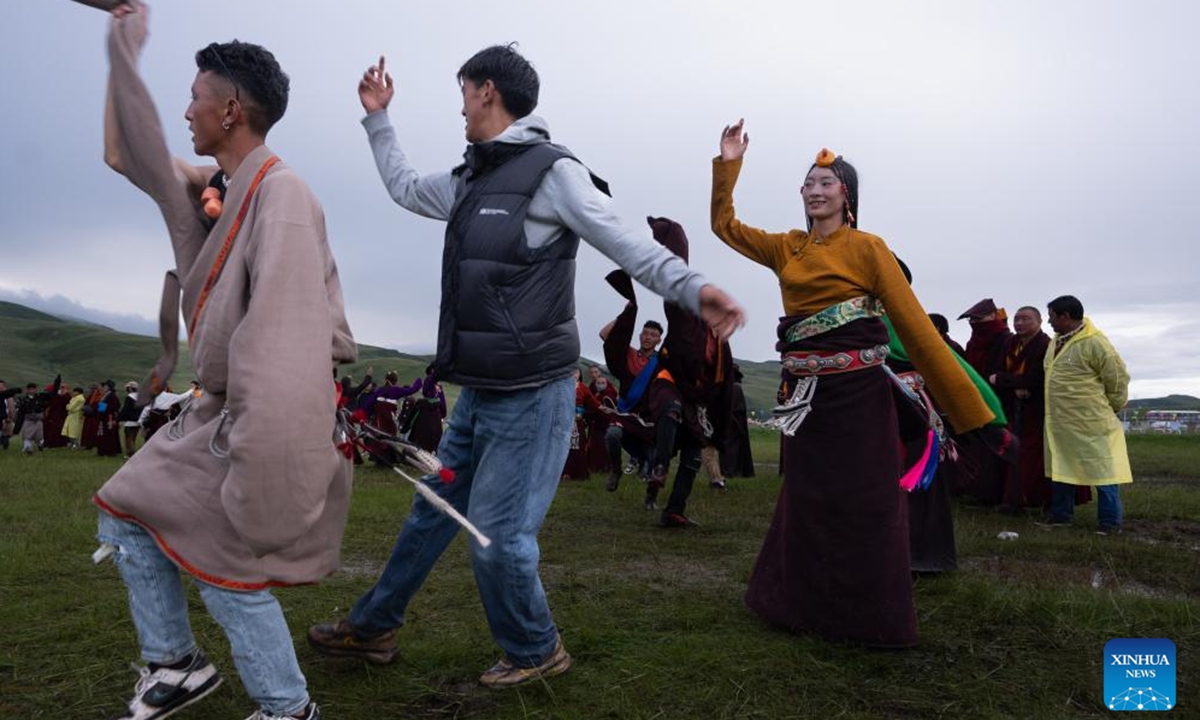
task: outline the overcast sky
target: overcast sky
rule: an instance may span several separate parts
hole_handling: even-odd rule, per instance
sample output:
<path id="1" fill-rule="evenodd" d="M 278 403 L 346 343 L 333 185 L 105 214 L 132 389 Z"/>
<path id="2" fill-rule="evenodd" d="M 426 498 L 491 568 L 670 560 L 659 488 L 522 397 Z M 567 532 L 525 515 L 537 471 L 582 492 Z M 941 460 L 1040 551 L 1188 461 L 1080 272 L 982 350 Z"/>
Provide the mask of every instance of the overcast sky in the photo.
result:
<path id="1" fill-rule="evenodd" d="M 953 317 L 985 296 L 1010 310 L 1074 293 L 1124 356 L 1133 377 L 1131 397 L 1200 392 L 1200 304 L 1193 210 L 1200 188 L 1198 3 L 1077 1 L 939 2 L 592 2 L 431 3 L 286 0 L 221 3 L 177 0 L 155 4 L 142 67 L 175 154 L 193 159 L 184 115 L 198 47 L 235 38 L 266 45 L 292 78 L 289 112 L 269 136 L 269 145 L 305 178 L 322 202 L 345 289 L 347 315 L 358 342 L 428 353 L 435 344 L 443 224 L 415 217 L 392 203 L 379 180 L 363 131 L 355 84 L 365 68 L 385 53 L 399 88 L 390 113 L 416 169 L 436 172 L 458 163 L 465 144 L 455 71 L 467 57 L 486 45 L 516 40 L 542 76 L 540 114 L 560 141 L 611 185 L 620 213 L 633 224 L 658 214 L 679 220 L 690 234 L 692 265 L 743 303 L 750 323 L 732 342 L 737 357 L 770 360 L 781 302 L 774 275 L 723 246 L 708 229 L 710 165 L 722 126 L 743 116 L 752 139 L 735 201 L 742 221 L 774 231 L 804 225 L 798 186 L 816 151 L 827 145 L 856 165 L 861 179 L 860 228 L 882 236 L 915 273 L 914 288 L 927 310 Z M 7 4 L 6 41 L 0 47 L 4 126 L 0 145 L 0 297 L 153 334 L 162 273 L 172 262 L 165 230 L 152 202 L 102 163 L 102 107 L 107 70 L 105 14 L 66 0 L 14 0 Z M 602 282 L 612 263 L 585 244 L 578 259 L 577 308 L 585 355 L 601 357 L 597 330 L 620 311 L 623 302 Z M 661 304 L 639 287 L 645 317 L 662 318 Z M 970 337 L 966 321 L 956 321 L 950 333 L 963 344 Z"/>

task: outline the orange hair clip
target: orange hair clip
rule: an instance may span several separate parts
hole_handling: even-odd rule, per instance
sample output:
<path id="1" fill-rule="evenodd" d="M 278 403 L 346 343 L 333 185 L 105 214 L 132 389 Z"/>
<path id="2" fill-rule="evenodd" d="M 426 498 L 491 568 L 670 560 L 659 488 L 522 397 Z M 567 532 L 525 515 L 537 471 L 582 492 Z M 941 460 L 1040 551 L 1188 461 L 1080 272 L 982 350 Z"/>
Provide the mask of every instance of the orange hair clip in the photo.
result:
<path id="1" fill-rule="evenodd" d="M 820 167 L 831 167 L 837 158 L 837 157 L 829 148 L 822 148 L 816 157 L 815 164 Z"/>

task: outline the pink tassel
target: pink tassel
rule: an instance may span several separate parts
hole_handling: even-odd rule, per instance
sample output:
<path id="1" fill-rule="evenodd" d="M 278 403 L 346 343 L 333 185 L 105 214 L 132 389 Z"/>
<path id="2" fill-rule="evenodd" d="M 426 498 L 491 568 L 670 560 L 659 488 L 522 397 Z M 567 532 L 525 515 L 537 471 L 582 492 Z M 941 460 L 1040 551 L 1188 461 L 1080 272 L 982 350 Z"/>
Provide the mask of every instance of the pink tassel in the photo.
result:
<path id="1" fill-rule="evenodd" d="M 935 431 L 932 437 L 932 446 L 929 453 L 929 460 L 922 475 L 919 485 L 917 489 L 922 490 L 927 490 L 933 481 L 940 463 L 940 448 L 941 444 Z"/>
<path id="2" fill-rule="evenodd" d="M 907 492 L 913 491 L 921 482 L 924 471 L 929 460 L 933 445 L 933 431 L 928 429 L 926 446 L 920 459 L 910 468 L 906 471 L 899 481 L 900 487 Z"/>

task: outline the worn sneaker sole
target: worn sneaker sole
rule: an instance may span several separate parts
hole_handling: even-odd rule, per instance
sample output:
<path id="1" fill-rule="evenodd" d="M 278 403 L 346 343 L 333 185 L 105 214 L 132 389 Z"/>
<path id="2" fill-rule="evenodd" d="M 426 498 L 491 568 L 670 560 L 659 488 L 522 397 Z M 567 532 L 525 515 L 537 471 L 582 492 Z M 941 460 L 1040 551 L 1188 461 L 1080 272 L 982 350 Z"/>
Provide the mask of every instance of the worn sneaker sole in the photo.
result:
<path id="1" fill-rule="evenodd" d="M 543 680 L 560 675 L 568 671 L 572 665 L 572 657 L 564 650 L 561 657 L 557 658 L 552 664 L 542 668 L 514 669 L 493 679 L 485 675 L 480 678 L 480 683 L 487 687 L 495 689 L 506 689 L 538 680 Z"/>

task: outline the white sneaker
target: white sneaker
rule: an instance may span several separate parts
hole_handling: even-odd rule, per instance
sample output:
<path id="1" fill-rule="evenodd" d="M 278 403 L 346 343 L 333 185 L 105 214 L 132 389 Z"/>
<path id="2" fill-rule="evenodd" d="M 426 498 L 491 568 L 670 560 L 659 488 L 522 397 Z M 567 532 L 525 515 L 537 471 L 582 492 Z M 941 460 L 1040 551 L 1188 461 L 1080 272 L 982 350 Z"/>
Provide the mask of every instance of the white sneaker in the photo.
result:
<path id="1" fill-rule="evenodd" d="M 320 720 L 320 713 L 316 703 L 310 703 L 305 710 L 303 715 L 299 716 L 287 715 L 279 715 L 271 714 L 261 708 L 245 720 Z"/>
<path id="2" fill-rule="evenodd" d="M 177 711 L 205 697 L 219 686 L 222 680 L 216 669 L 200 651 L 195 651 L 191 662 L 185 669 L 179 670 L 162 667 L 152 671 L 149 667 L 135 667 L 140 676 L 135 686 L 135 694 L 121 720 L 157 720 L 168 717 Z"/>

